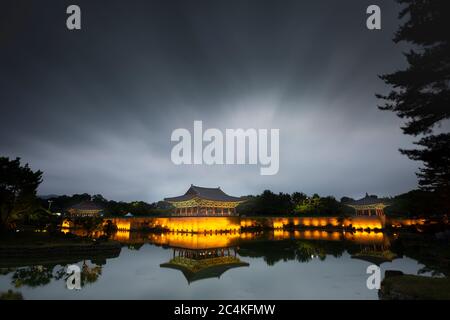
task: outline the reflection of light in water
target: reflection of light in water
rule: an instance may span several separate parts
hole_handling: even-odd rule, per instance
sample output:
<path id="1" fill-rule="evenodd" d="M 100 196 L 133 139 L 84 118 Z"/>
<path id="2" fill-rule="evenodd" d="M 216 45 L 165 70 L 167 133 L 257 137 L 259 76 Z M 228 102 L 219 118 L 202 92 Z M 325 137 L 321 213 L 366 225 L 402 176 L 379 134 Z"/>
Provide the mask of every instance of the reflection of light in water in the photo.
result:
<path id="1" fill-rule="evenodd" d="M 244 233 L 240 233 L 240 237 L 239 238 L 243 240 L 251 240 L 256 238 L 262 234 L 264 233 L 248 232 L 242 232 Z"/>
<path id="2" fill-rule="evenodd" d="M 118 230 L 114 235 L 113 239 L 119 241 L 126 241 L 130 239 L 130 231 L 128 230 Z"/>
<path id="3" fill-rule="evenodd" d="M 359 232 L 351 233 L 346 233 L 344 234 L 345 240 L 354 242 L 362 244 L 382 244 L 388 239 L 385 239 L 385 235 L 382 233 L 378 233 L 362 231 L 357 231 Z"/>
<path id="4" fill-rule="evenodd" d="M 393 227 L 404 227 L 420 225 L 424 225 L 426 222 L 426 220 L 424 219 L 406 219 L 399 218 L 395 219 L 390 219 L 390 223 L 392 226 Z"/>
<path id="5" fill-rule="evenodd" d="M 281 229 L 279 230 L 274 230 L 273 233 L 274 239 L 277 240 L 289 239 L 290 237 L 290 233 L 287 231 L 285 231 Z"/>
<path id="6" fill-rule="evenodd" d="M 343 227 L 347 228 L 351 227 L 357 230 L 367 230 L 382 229 L 384 224 L 384 220 L 377 216 L 356 216 L 343 219 L 341 223 L 337 217 L 295 217 L 289 218 L 257 217 L 253 218 L 225 217 L 167 217 L 145 218 L 113 218 L 104 220 L 110 220 L 117 226 L 119 231 L 134 230 L 139 230 L 155 228 L 168 231 L 193 233 L 228 232 L 238 231 L 242 228 L 262 227 L 276 229 L 286 229 L 291 226 L 324 228 L 329 226 L 334 227 Z M 388 219 L 389 224 L 395 227 L 418 225 L 423 225 L 427 221 L 423 219 Z M 64 228 L 71 228 L 70 223 L 65 220 L 62 226 Z"/>
<path id="7" fill-rule="evenodd" d="M 203 234 L 169 233 L 163 234 L 150 234 L 148 239 L 154 244 L 165 245 L 173 247 L 177 247 L 193 249 L 199 249 L 216 248 L 227 247 L 232 246 L 234 241 L 240 238 L 240 233 L 212 234 Z"/>
<path id="8" fill-rule="evenodd" d="M 246 232 L 208 233 L 178 233 L 174 232 L 158 233 L 140 233 L 127 230 L 119 230 L 110 239 L 125 243 L 152 243 L 160 245 L 165 245 L 173 247 L 189 248 L 194 249 L 205 248 L 227 247 L 236 245 L 241 241 L 251 241 L 260 239 L 281 240 L 293 239 L 300 240 L 339 241 L 343 240 L 359 244 L 387 244 L 389 241 L 388 237 L 381 233 L 361 231 L 353 232 L 343 232 L 335 231 L 331 232 L 322 230 L 302 230 L 290 231 L 280 229 L 270 232 Z M 70 232 L 80 236 L 87 236 L 87 232 L 80 229 L 71 229 Z M 98 232 L 90 236 L 98 237 L 104 234 L 102 232 Z"/>
<path id="9" fill-rule="evenodd" d="M 338 241 L 343 239 L 358 243 L 382 243 L 384 239 L 383 233 L 366 232 L 344 233 L 337 231 L 331 232 L 319 229 L 288 231 L 285 227 L 292 225 L 303 226 L 316 226 L 321 227 L 330 226 L 337 226 L 341 224 L 337 218 L 331 217 L 261 218 L 216 217 L 160 217 L 156 218 L 114 218 L 108 219 L 117 225 L 118 229 L 112 239 L 122 242 L 135 243 L 153 242 L 157 244 L 192 248 L 203 247 L 225 247 L 235 240 L 252 240 L 262 235 L 255 233 L 240 232 L 241 227 L 262 226 L 274 227 L 273 232 L 264 232 L 265 236 L 269 235 L 272 240 L 296 239 Z M 381 228 L 381 221 L 375 217 L 354 217 L 350 219 L 346 219 L 341 223 L 345 226 L 351 225 L 358 229 Z M 145 234 L 129 231 L 143 228 L 160 228 L 171 231 L 160 234 Z M 70 230 L 74 233 L 85 237 L 86 233 L 81 230 Z M 63 221 L 63 230 L 71 226 L 69 221 Z"/>
<path id="10" fill-rule="evenodd" d="M 315 230 L 307 230 L 303 231 L 294 231 L 293 236 L 296 239 L 315 240 L 334 241 L 338 241 L 345 240 L 361 244 L 368 243 L 374 244 L 378 243 L 381 244 L 384 242 L 385 238 L 383 233 L 356 232 L 352 233 L 346 232 L 348 233 L 339 232 L 337 231 L 331 232 Z M 292 237 L 292 233 L 291 232 L 290 237 Z"/>
<path id="11" fill-rule="evenodd" d="M 130 227 L 131 223 L 125 219 L 115 219 L 114 223 L 115 223 L 119 231 L 123 231 L 130 230 Z"/>
<path id="12" fill-rule="evenodd" d="M 63 220 L 62 224 L 62 228 L 65 229 L 67 229 L 71 227 L 70 222 L 67 220 Z"/>

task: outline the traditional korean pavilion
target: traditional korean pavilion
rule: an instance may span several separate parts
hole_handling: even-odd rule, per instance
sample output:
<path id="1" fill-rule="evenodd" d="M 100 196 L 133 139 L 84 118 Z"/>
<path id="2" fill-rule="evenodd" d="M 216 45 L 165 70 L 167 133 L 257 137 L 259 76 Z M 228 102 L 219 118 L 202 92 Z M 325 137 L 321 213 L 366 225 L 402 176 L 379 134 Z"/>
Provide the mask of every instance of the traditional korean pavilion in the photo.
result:
<path id="1" fill-rule="evenodd" d="M 72 206 L 67 209 L 68 215 L 72 217 L 96 217 L 101 216 L 103 209 L 92 201 L 84 201 Z"/>
<path id="2" fill-rule="evenodd" d="M 172 204 L 175 208 L 175 216 L 233 216 L 237 215 L 236 208 L 239 204 L 245 201 L 245 199 L 231 196 L 222 191 L 220 187 L 216 188 L 208 188 L 191 185 L 191 186 L 184 195 L 170 198 L 165 198 L 164 200 Z"/>
<path id="3" fill-rule="evenodd" d="M 351 207 L 355 209 L 357 216 L 384 216 L 384 208 L 391 205 L 384 201 L 385 200 L 380 199 L 375 196 L 369 196 L 366 192 L 366 196 L 364 198 L 346 203 L 346 205 Z"/>

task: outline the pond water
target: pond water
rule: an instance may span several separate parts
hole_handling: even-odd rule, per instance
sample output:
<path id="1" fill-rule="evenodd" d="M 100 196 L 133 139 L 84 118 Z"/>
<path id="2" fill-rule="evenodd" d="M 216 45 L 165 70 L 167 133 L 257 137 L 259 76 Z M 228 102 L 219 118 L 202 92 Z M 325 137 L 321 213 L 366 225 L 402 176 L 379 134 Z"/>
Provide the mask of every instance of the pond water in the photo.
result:
<path id="1" fill-rule="evenodd" d="M 67 275 L 65 271 L 69 263 L 35 263 L 27 265 L 19 265 L 1 269 L 0 282 L 0 291 L 11 289 L 21 292 L 25 299 L 378 299 L 378 291 L 368 289 L 366 282 L 369 276 L 367 269 L 369 265 L 380 265 L 382 278 L 386 270 L 399 270 L 409 274 L 431 275 L 433 271 L 404 252 L 400 235 L 388 235 L 381 233 L 356 232 L 352 233 L 306 230 L 294 232 L 277 231 L 253 233 L 201 234 L 141 234 L 133 232 L 118 232 L 114 238 L 123 244 L 119 253 L 109 256 L 87 256 L 75 261 L 81 270 L 82 288 L 78 290 L 68 290 L 66 284 Z"/>

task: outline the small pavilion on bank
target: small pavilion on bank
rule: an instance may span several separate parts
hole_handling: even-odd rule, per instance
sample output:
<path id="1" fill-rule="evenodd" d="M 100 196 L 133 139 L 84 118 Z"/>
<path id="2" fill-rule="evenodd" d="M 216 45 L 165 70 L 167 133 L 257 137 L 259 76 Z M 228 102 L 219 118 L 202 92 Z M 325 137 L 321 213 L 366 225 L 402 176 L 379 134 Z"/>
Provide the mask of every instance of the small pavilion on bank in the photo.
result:
<path id="1" fill-rule="evenodd" d="M 364 198 L 346 203 L 346 205 L 355 209 L 357 216 L 384 216 L 384 209 L 390 205 L 390 204 L 383 200 L 375 196 L 369 196 L 366 192 L 366 196 Z"/>

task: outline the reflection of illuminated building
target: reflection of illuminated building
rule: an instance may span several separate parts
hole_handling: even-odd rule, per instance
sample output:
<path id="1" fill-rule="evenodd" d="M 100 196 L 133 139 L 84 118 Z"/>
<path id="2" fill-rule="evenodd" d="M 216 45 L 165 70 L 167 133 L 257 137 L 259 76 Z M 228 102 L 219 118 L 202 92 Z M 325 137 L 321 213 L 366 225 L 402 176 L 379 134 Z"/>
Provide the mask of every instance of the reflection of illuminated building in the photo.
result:
<path id="1" fill-rule="evenodd" d="M 241 203 L 245 201 L 241 198 L 233 197 L 226 194 L 220 188 L 206 188 L 192 185 L 185 194 L 181 196 L 170 198 L 165 198 L 164 200 L 172 204 L 175 208 L 175 215 L 180 216 L 231 216 L 236 215 L 236 207 Z"/>
<path id="2" fill-rule="evenodd" d="M 356 259 L 363 260 L 379 266 L 380 265 L 385 262 L 392 262 L 398 256 L 389 250 L 372 250 L 369 248 L 363 248 L 360 252 L 355 254 L 351 256 L 351 258 Z"/>
<path id="3" fill-rule="evenodd" d="M 152 235 L 149 238 L 150 242 L 160 245 L 172 247 L 173 253 L 172 259 L 168 262 L 160 265 L 161 267 L 175 269 L 181 271 L 189 283 L 197 280 L 209 278 L 218 278 L 225 272 L 230 269 L 249 265 L 248 263 L 240 261 L 236 254 L 236 246 L 240 236 L 239 233 L 215 234 L 197 234 L 169 233 L 168 234 Z"/>
<path id="4" fill-rule="evenodd" d="M 199 280 L 210 278 L 220 278 L 221 275 L 230 269 L 247 266 L 250 264 L 241 261 L 236 255 L 236 251 L 235 248 L 226 248 L 198 249 L 173 248 L 173 257 L 169 262 L 159 265 L 163 268 L 169 268 L 181 271 L 189 283 Z"/>
<path id="5" fill-rule="evenodd" d="M 70 230 L 67 229 L 71 228 L 71 225 L 69 220 L 65 219 L 65 221 L 64 219 L 61 226 L 62 228 L 62 232 L 66 233 Z"/>
<path id="6" fill-rule="evenodd" d="M 252 232 L 210 233 L 200 233 L 194 234 L 170 232 L 164 233 L 142 233 L 126 231 L 119 231 L 112 236 L 112 239 L 124 243 L 151 243 L 156 245 L 174 247 L 181 247 L 191 249 L 201 249 L 228 247 L 232 247 L 237 246 L 248 241 L 269 240 L 286 240 L 290 239 L 303 240 L 334 241 L 345 241 L 365 246 L 376 245 L 382 245 L 389 248 L 389 239 L 387 235 L 381 232 L 368 232 L 362 231 L 352 232 L 348 232 L 317 230 L 288 231 L 280 229 L 269 232 Z M 76 230 L 71 231 L 76 233 Z"/>
<path id="7" fill-rule="evenodd" d="M 379 265 L 385 262 L 390 262 L 398 256 L 391 251 L 390 250 L 390 241 L 388 237 L 383 233 L 379 233 L 357 232 L 346 237 L 347 241 L 349 239 L 353 241 L 356 239 L 355 243 L 359 243 L 360 251 L 350 256 L 354 259 L 364 260 L 373 264 Z"/>
<path id="8" fill-rule="evenodd" d="M 175 233 L 171 232 L 171 233 L 154 234 L 150 234 L 148 238 L 149 241 L 154 244 L 172 247 L 179 247 L 189 249 L 206 249 L 223 248 L 230 247 L 236 245 L 240 237 L 240 233 L 208 234 L 197 234 Z"/>

